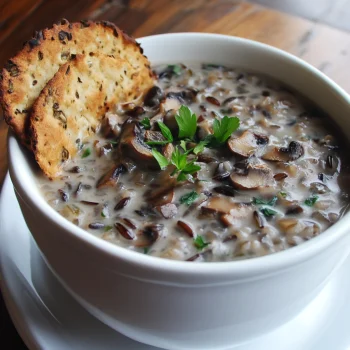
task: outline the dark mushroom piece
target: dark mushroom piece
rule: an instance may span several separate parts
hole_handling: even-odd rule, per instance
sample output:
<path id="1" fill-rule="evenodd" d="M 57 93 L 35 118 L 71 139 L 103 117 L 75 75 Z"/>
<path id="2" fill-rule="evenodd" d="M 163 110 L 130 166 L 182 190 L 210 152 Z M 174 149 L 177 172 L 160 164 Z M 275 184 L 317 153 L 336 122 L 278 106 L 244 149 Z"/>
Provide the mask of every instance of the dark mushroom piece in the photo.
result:
<path id="1" fill-rule="evenodd" d="M 297 205 L 291 205 L 293 206 L 289 206 L 286 211 L 286 215 L 294 215 L 301 214 L 303 212 L 303 208 L 301 206 Z"/>
<path id="2" fill-rule="evenodd" d="M 200 140 L 203 140 L 208 136 L 212 134 L 212 128 L 209 123 L 207 119 L 205 119 L 197 124 L 197 135 Z"/>
<path id="3" fill-rule="evenodd" d="M 213 178 L 213 180 L 220 181 L 222 181 L 228 178 L 229 178 L 230 174 L 232 170 L 232 164 L 226 161 L 227 162 L 223 162 L 219 163 L 215 171 Z"/>
<path id="4" fill-rule="evenodd" d="M 223 186 L 218 186 L 213 188 L 213 191 L 220 194 L 231 197 L 234 197 L 236 192 L 233 187 L 226 185 L 221 185 Z"/>
<path id="5" fill-rule="evenodd" d="M 119 179 L 120 175 L 126 172 L 126 167 L 122 164 L 118 164 L 114 166 L 101 177 L 97 182 L 96 187 L 99 189 L 106 187 L 112 187 L 116 185 Z"/>
<path id="6" fill-rule="evenodd" d="M 190 104 L 195 101 L 198 91 L 194 89 L 190 88 L 180 91 L 172 91 L 167 93 L 166 97 L 169 98 L 174 98 L 178 99 L 181 104 Z"/>
<path id="7" fill-rule="evenodd" d="M 268 136 L 251 132 L 252 131 L 246 130 L 240 137 L 234 138 L 229 139 L 227 143 L 229 150 L 235 154 L 245 157 L 249 157 L 253 155 L 259 148 L 268 144 L 269 140 Z"/>
<path id="8" fill-rule="evenodd" d="M 275 161 L 281 161 L 283 162 L 294 161 L 298 159 L 302 156 L 304 155 L 304 149 L 302 145 L 298 142 L 294 141 L 291 141 L 288 147 L 273 147 L 265 153 L 262 157 L 264 160 Z"/>
<path id="9" fill-rule="evenodd" d="M 272 186 L 274 182 L 272 170 L 264 164 L 248 164 L 246 168 L 246 172 L 236 171 L 232 172 L 230 176 L 231 181 L 236 188 L 248 190 L 255 189 Z"/>
<path id="10" fill-rule="evenodd" d="M 137 238 L 135 242 L 135 246 L 140 247 L 146 247 L 152 245 L 161 235 L 164 229 L 164 225 L 160 224 L 146 224 L 137 234 Z"/>
<path id="11" fill-rule="evenodd" d="M 170 160 L 172 155 L 174 151 L 174 147 L 172 143 L 169 143 L 165 145 L 162 148 L 162 152 L 165 157 L 169 160 Z"/>
<path id="12" fill-rule="evenodd" d="M 147 93 L 145 96 L 144 101 L 145 106 L 151 107 L 155 108 L 159 106 L 164 97 L 164 94 L 162 90 L 157 86 L 153 86 Z"/>
<path id="13" fill-rule="evenodd" d="M 144 143 L 144 136 L 142 131 L 138 123 L 130 121 L 124 124 L 121 134 L 119 145 L 119 151 L 121 158 L 126 155 L 131 159 L 137 161 L 143 161 L 138 164 L 140 165 L 149 166 L 158 166 L 153 156 L 151 147 L 150 147 Z"/>

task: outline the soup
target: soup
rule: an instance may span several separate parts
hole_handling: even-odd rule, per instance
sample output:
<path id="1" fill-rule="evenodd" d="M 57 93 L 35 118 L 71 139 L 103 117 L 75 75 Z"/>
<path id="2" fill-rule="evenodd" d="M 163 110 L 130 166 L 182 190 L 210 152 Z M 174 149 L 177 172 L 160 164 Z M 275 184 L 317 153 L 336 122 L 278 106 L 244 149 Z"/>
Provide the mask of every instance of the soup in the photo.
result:
<path id="1" fill-rule="evenodd" d="M 177 64 L 154 67 L 159 83 L 147 93 L 144 99 L 117 106 L 105 116 L 103 123 L 94 137 L 82 143 L 77 139 L 81 152 L 65 165 L 62 176 L 53 182 L 41 176 L 39 184 L 48 203 L 64 217 L 85 230 L 107 241 L 140 253 L 170 259 L 190 261 L 228 261 L 271 254 L 300 244 L 320 234 L 342 216 L 348 204 L 348 197 L 344 182 L 347 170 L 340 152 L 340 143 L 326 117 L 305 100 L 279 83 L 263 76 L 212 64 L 192 65 Z"/>

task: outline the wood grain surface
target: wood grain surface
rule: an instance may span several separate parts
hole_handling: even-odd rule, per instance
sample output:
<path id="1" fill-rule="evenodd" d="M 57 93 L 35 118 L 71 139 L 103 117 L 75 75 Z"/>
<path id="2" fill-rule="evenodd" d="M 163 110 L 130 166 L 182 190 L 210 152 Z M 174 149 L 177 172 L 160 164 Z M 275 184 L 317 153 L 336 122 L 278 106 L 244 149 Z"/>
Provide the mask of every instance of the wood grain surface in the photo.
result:
<path id="1" fill-rule="evenodd" d="M 34 31 L 50 25 L 63 17 L 71 21 L 89 18 L 99 20 L 108 20 L 115 23 L 130 34 L 137 37 L 161 33 L 194 31 L 226 34 L 248 38 L 275 46 L 299 56 L 325 73 L 350 93 L 350 74 L 348 67 L 350 48 L 350 33 L 322 23 L 318 20 L 310 20 L 277 11 L 257 4 L 244 1 L 228 0 L 113 0 L 109 1 L 99 0 L 17 0 L 18 1 L 2 0 L 0 7 L 0 66 L 20 48 L 23 41 L 27 40 Z M 4 335 L 1 341 L 8 345 L 6 349 L 26 349 L 13 329 L 2 302 L 0 300 L 0 334 Z M 7 127 L 1 117 L 0 122 L 0 185 L 7 171 L 6 144 Z M 258 2 L 276 7 L 278 2 L 271 0 L 256 0 Z M 307 17 L 307 13 L 300 13 L 300 8 L 295 5 L 290 12 Z M 283 10 L 300 2 L 284 1 Z M 328 9 L 333 0 L 321 0 L 322 4 L 327 3 Z M 320 2 L 312 1 L 316 6 Z M 338 8 L 341 1 L 337 0 Z M 310 11 L 316 10 L 311 6 Z"/>

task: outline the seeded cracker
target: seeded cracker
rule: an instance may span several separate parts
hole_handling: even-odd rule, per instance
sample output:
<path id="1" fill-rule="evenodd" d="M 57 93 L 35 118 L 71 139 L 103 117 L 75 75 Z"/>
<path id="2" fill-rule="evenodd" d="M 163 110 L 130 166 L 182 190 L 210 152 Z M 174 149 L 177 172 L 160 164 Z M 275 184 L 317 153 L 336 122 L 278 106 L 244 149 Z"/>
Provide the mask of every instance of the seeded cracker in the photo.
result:
<path id="1" fill-rule="evenodd" d="M 142 50 L 136 42 L 113 24 L 108 22 L 98 22 L 84 21 L 77 23 L 70 23 L 66 20 L 62 20 L 59 24 L 55 25 L 51 28 L 37 32 L 12 59 L 8 60 L 0 76 L 0 102 L 3 108 L 5 120 L 12 128 L 20 139 L 28 146 L 30 142 L 26 131 L 31 108 L 41 91 L 62 65 L 67 63 L 71 54 L 87 54 L 91 52 L 96 52 L 113 56 L 116 60 L 123 59 L 127 60 L 133 68 L 133 72 L 139 72 L 139 78 L 147 87 L 152 79 L 149 63 L 146 57 L 142 55 Z"/>
<path id="2" fill-rule="evenodd" d="M 138 97 L 144 91 L 151 87 L 153 83 L 152 79 L 148 79 L 148 85 L 127 60 L 119 59 L 100 54 L 78 55 L 61 67 L 55 75 L 47 84 L 33 105 L 29 128 L 32 144 L 32 149 L 39 165 L 46 175 L 51 178 L 57 177 L 60 173 L 62 165 L 66 160 L 75 156 L 85 138 L 95 132 L 108 109 L 118 103 L 132 100 Z"/>

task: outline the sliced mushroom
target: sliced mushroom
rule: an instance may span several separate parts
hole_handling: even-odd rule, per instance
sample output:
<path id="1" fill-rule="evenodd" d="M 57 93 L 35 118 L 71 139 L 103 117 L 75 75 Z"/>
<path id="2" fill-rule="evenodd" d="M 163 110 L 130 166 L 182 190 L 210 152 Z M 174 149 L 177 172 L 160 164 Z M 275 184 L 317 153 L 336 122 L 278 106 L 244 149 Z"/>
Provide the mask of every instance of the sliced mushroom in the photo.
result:
<path id="1" fill-rule="evenodd" d="M 160 224 L 146 224 L 137 234 L 137 238 L 135 242 L 135 246 L 140 247 L 146 247 L 151 245 L 161 236 L 164 229 L 164 225 Z"/>
<path id="2" fill-rule="evenodd" d="M 120 174 L 125 173 L 126 169 L 124 165 L 123 164 L 119 164 L 114 166 L 101 177 L 97 182 L 96 187 L 99 189 L 107 187 L 112 187 L 116 185 L 118 181 Z"/>
<path id="3" fill-rule="evenodd" d="M 231 197 L 234 197 L 236 192 L 233 187 L 226 185 L 221 185 L 223 186 L 218 186 L 213 188 L 213 191 L 220 194 Z"/>
<path id="4" fill-rule="evenodd" d="M 284 162 L 293 161 L 298 159 L 302 156 L 304 155 L 304 149 L 302 145 L 298 142 L 294 141 L 290 142 L 290 143 L 288 147 L 273 147 L 266 152 L 262 157 L 263 159 L 271 161 L 280 161 Z"/>
<path id="5" fill-rule="evenodd" d="M 294 218 L 287 218 L 283 219 L 279 219 L 278 223 L 282 231 L 286 234 L 288 238 L 295 236 L 299 236 L 299 237 L 308 239 L 318 235 L 320 232 L 320 228 L 318 224 L 312 221 L 308 220 L 302 220 Z"/>
<path id="6" fill-rule="evenodd" d="M 208 121 L 209 120 L 205 119 L 204 120 L 198 123 L 197 134 L 197 135 L 200 140 L 204 140 L 207 136 L 212 134 L 213 132 L 211 126 Z"/>
<path id="7" fill-rule="evenodd" d="M 145 106 L 156 108 L 160 105 L 160 103 L 164 97 L 164 94 L 162 90 L 157 86 L 153 86 L 147 93 L 145 96 L 144 101 Z"/>
<path id="8" fill-rule="evenodd" d="M 172 143 L 169 143 L 165 145 L 162 148 L 162 152 L 165 157 L 169 160 L 170 160 L 172 155 L 174 151 L 174 147 Z"/>
<path id="9" fill-rule="evenodd" d="M 169 98 L 173 98 L 178 99 L 181 104 L 189 104 L 195 101 L 198 91 L 192 88 L 187 88 L 187 89 L 180 91 L 172 91 L 167 93 L 166 97 Z"/>
<path id="10" fill-rule="evenodd" d="M 230 214 L 233 218 L 238 218 L 247 217 L 248 213 L 252 211 L 252 207 L 242 203 L 235 202 L 231 202 L 228 198 L 222 197 L 216 197 L 212 196 L 214 197 L 209 198 L 206 204 L 202 206 L 203 209 L 209 211 L 217 213 L 226 214 Z"/>
<path id="11" fill-rule="evenodd" d="M 139 165 L 152 166 L 156 166 L 157 164 L 153 156 L 151 147 L 150 147 L 144 143 L 144 139 L 141 128 L 140 128 L 138 123 L 134 122 L 127 122 L 123 127 L 121 134 L 119 146 L 119 150 L 121 158 L 126 155 L 130 158 L 136 161 L 144 161 L 139 163 Z"/>
<path id="12" fill-rule="evenodd" d="M 229 177 L 232 170 L 232 166 L 230 162 L 226 161 L 227 162 L 223 162 L 219 163 L 216 169 L 214 174 L 213 179 L 218 181 L 222 181 L 228 178 Z"/>
<path id="13" fill-rule="evenodd" d="M 272 170 L 264 164 L 248 164 L 246 170 L 247 168 L 247 173 L 240 173 L 235 171 L 230 175 L 230 179 L 233 184 L 236 188 L 249 190 L 250 189 L 255 189 L 272 186 L 274 182 Z"/>
<path id="14" fill-rule="evenodd" d="M 254 133 L 248 130 L 246 130 L 240 137 L 234 138 L 229 139 L 227 144 L 230 151 L 241 156 L 245 157 L 249 157 L 253 155 L 259 148 L 268 144 L 269 140 L 268 136 L 260 134 Z"/>
<path id="15" fill-rule="evenodd" d="M 165 219 L 169 219 L 175 217 L 177 214 L 178 210 L 176 205 L 172 203 L 168 203 L 157 207 L 156 208 L 161 214 Z"/>
<path id="16" fill-rule="evenodd" d="M 145 141 L 149 142 L 150 141 L 156 142 L 157 141 L 165 141 L 165 139 L 163 135 L 160 131 L 156 131 L 146 130 L 144 136 Z"/>
<path id="17" fill-rule="evenodd" d="M 114 113 L 106 113 L 106 117 L 105 118 L 104 123 L 102 126 L 104 133 L 106 137 L 111 136 L 119 136 L 121 131 L 121 127 L 128 118 L 128 116 L 116 114 Z"/>
<path id="18" fill-rule="evenodd" d="M 173 98 L 169 97 L 171 98 L 167 98 L 163 101 L 162 102 L 160 106 L 160 111 L 162 114 L 166 114 L 167 112 L 172 110 L 173 111 L 177 112 L 178 110 L 181 106 L 181 104 L 177 98 Z"/>
<path id="19" fill-rule="evenodd" d="M 220 216 L 220 220 L 223 224 L 223 225 L 227 227 L 232 226 L 234 225 L 235 221 L 234 217 L 232 215 L 228 214 L 224 214 Z"/>

